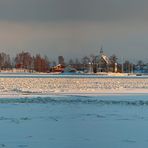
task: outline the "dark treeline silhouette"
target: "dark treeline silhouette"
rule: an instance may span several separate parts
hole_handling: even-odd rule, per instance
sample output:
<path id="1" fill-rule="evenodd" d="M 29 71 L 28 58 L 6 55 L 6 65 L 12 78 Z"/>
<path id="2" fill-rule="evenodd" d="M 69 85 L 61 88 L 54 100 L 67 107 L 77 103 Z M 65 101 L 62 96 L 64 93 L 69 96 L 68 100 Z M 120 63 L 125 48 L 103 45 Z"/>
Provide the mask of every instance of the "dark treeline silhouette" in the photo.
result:
<path id="1" fill-rule="evenodd" d="M 61 64 L 64 68 L 70 65 L 71 67 L 77 69 L 75 70 L 87 72 L 91 70 L 95 73 L 98 72 L 99 72 L 97 68 L 100 66 L 98 62 L 98 56 L 91 55 L 89 56 L 85 56 L 80 59 L 77 58 L 73 59 L 68 59 L 70 60 L 66 63 L 64 60 L 64 57 L 60 56 L 57 65 L 55 61 L 50 61 L 47 56 L 42 56 L 39 54 L 34 55 L 36 56 L 32 56 L 31 53 L 22 51 L 23 52 L 18 53 L 14 58 L 11 58 L 10 55 L 3 52 L 0 53 L 0 71 L 3 70 L 12 69 L 14 68 L 19 69 L 23 69 L 28 71 L 31 72 L 37 71 L 38 72 L 50 72 L 54 71 L 54 67 L 59 64 Z M 143 62 L 144 61 L 140 60 L 136 63 L 133 63 L 127 60 L 126 61 L 122 61 L 122 63 L 118 62 L 118 59 L 116 55 L 114 54 L 109 57 L 108 57 L 110 61 L 108 69 L 111 71 L 109 72 L 115 72 L 115 66 L 117 63 L 117 72 L 126 72 L 128 73 L 136 71 L 145 72 L 147 72 L 148 74 L 148 64 Z"/>
<path id="2" fill-rule="evenodd" d="M 12 68 L 12 64 L 9 54 L 7 54 L 3 52 L 1 53 L 0 54 L 0 70 L 3 69 L 8 69 Z"/>
<path id="3" fill-rule="evenodd" d="M 39 54 L 35 55 L 37 56 L 32 56 L 29 52 L 25 52 L 23 51 L 19 53 L 13 58 L 10 58 L 10 55 L 5 53 L 4 52 L 0 53 L 0 70 L 12 69 L 13 68 L 21 69 L 25 69 L 31 72 L 35 71 L 42 72 L 49 72 L 50 70 L 49 61 L 47 57 L 43 57 Z"/>

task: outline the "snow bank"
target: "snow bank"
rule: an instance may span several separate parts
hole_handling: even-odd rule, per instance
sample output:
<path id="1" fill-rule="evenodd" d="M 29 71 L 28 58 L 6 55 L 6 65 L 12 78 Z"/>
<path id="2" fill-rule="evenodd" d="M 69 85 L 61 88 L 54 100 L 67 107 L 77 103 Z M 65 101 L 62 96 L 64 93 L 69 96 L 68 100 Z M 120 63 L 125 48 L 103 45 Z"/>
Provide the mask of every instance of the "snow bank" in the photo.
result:
<path id="1" fill-rule="evenodd" d="M 128 94 L 143 93 L 148 93 L 148 78 L 133 78 L 135 77 L 127 78 L 118 78 L 120 77 L 114 78 L 107 77 L 105 78 L 96 78 L 98 77 L 93 78 L 79 77 L 80 78 L 54 77 L 12 77 L 8 76 L 10 77 L 0 77 L 0 97 L 8 96 L 8 95 L 12 96 L 16 96 L 15 97 L 20 95 L 25 96 L 32 95 L 36 96 L 37 95 L 42 95 L 47 96 L 45 95 L 61 94 L 65 95 L 70 94 L 70 95 L 74 94 L 83 95 L 94 95 L 113 94 L 120 94 L 125 93 L 123 94 L 130 93 Z"/>

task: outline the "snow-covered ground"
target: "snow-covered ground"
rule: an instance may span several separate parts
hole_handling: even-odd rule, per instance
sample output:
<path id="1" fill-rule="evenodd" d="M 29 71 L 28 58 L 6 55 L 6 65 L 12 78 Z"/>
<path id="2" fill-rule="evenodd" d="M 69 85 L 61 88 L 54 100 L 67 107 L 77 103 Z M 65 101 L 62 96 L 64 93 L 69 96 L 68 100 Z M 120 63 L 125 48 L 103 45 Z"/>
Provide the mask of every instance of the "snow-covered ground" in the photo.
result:
<path id="1" fill-rule="evenodd" d="M 75 76 L 51 75 L 13 74 L 0 74 L 0 148 L 77 148 L 91 148 L 89 147 L 98 148 L 139 148 L 148 147 L 148 113 L 148 77 L 112 77 L 87 75 Z"/>
<path id="2" fill-rule="evenodd" d="M 14 97 L 22 95 L 22 96 L 35 95 L 48 95 L 55 94 L 64 95 L 68 94 L 73 95 L 71 94 L 77 95 L 75 94 L 90 95 L 98 95 L 109 94 L 136 93 L 148 93 L 148 77 L 117 77 L 89 75 L 72 75 L 68 76 L 62 75 L 37 75 L 27 74 L 29 75 L 21 74 L 0 74 L 0 97 L 9 96 L 14 96 Z"/>
<path id="3" fill-rule="evenodd" d="M 90 147 L 97 148 L 119 148 L 139 148 L 148 147 L 148 131 L 147 133 L 148 125 L 148 95 L 147 94 L 138 96 L 134 95 L 126 96 L 121 95 L 115 96 L 114 95 L 110 96 L 55 96 L 27 98 L 8 98 L 0 99 L 0 148 L 69 148 L 83 148 L 81 147 L 90 148 Z"/>

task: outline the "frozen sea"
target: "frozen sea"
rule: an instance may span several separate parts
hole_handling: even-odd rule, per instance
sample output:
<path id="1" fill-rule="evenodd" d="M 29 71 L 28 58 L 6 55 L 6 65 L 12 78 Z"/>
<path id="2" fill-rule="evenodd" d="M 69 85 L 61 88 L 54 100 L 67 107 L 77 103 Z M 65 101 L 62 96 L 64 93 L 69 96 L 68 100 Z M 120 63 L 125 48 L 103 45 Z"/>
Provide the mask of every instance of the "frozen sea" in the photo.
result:
<path id="1" fill-rule="evenodd" d="M 128 95 L 104 96 L 52 96 L 44 97 L 12 98 L 8 98 L 0 99 L 0 148 L 69 148 L 136 148 L 144 148 L 148 147 L 148 95 L 144 95 L 140 94 L 135 96 L 126 94 Z"/>

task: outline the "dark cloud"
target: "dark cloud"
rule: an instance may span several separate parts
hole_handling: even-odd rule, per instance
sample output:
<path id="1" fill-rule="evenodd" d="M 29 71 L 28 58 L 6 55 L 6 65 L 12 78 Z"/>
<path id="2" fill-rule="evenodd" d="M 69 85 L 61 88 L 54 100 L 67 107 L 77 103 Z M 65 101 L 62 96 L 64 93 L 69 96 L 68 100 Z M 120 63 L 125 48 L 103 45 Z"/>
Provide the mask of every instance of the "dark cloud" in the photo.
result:
<path id="1" fill-rule="evenodd" d="M 110 55 L 116 53 L 121 56 L 126 57 L 130 56 L 131 57 L 136 56 L 134 57 L 142 58 L 146 57 L 148 47 L 147 43 L 148 33 L 147 29 L 148 23 L 148 10 L 147 8 L 148 4 L 148 0 L 0 0 L 0 50 L 4 49 L 10 53 L 15 53 L 22 50 L 26 50 L 31 51 L 35 53 L 42 53 L 48 55 L 52 57 L 54 56 L 63 55 L 68 57 L 73 56 L 77 57 L 79 56 L 83 56 L 87 54 L 95 53 L 97 48 L 99 48 L 103 44 L 106 52 Z"/>
<path id="2" fill-rule="evenodd" d="M 135 17 L 137 17 L 148 13 L 147 9 L 148 1 L 144 0 L 91 0 L 1 0 L 0 3 L 0 19 L 11 20 L 23 21 L 24 20 L 41 21 L 74 20 L 93 20 L 97 21 L 120 20 Z"/>

